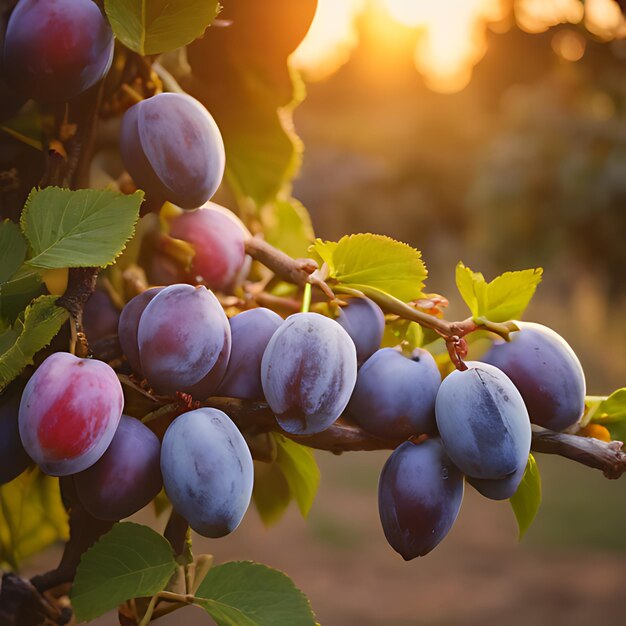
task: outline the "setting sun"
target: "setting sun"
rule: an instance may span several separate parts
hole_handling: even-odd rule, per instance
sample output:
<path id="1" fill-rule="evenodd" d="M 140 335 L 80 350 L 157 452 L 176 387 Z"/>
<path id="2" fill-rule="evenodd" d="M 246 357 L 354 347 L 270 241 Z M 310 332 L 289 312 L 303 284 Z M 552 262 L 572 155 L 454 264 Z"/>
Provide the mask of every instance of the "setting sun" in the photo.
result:
<path id="1" fill-rule="evenodd" d="M 415 42 L 414 62 L 429 88 L 436 91 L 450 93 L 463 89 L 471 79 L 473 68 L 487 51 L 487 31 L 489 27 L 499 31 L 508 28 L 513 12 L 521 28 L 530 32 L 540 32 L 561 23 L 579 23 L 584 19 L 588 28 L 604 39 L 611 39 L 624 34 L 624 20 L 613 0 L 589 0 L 586 11 L 578 0 L 521 0 L 514 4 L 505 0 L 442 0 L 435 2 L 428 0 L 319 0 L 316 16 L 308 34 L 292 57 L 293 64 L 304 73 L 308 80 L 324 80 L 346 62 L 359 40 L 359 24 L 366 22 L 375 26 L 373 30 L 381 40 L 388 43 L 399 37 L 402 31 L 414 32 Z"/>

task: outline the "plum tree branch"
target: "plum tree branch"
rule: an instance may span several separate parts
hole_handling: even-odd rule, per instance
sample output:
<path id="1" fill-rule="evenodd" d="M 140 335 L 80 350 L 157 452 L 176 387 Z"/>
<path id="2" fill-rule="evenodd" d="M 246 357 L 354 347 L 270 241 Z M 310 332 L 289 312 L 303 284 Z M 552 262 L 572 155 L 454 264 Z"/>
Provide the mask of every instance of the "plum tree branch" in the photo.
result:
<path id="1" fill-rule="evenodd" d="M 250 237 L 246 242 L 246 253 L 267 267 L 284 280 L 302 287 L 308 284 L 316 284 L 332 299 L 333 292 L 357 296 L 366 296 L 378 304 L 385 313 L 393 314 L 407 320 L 416 322 L 435 331 L 456 349 L 464 336 L 479 329 L 489 330 L 508 341 L 510 332 L 517 330 L 517 326 L 512 322 L 498 323 L 485 319 L 475 320 L 471 317 L 461 321 L 447 321 L 418 309 L 378 289 L 367 285 L 350 286 L 339 284 L 331 284 L 329 288 L 318 276 L 318 263 L 312 259 L 294 259 L 262 239 L 257 237 Z"/>
<path id="2" fill-rule="evenodd" d="M 298 436 L 287 433 L 280 429 L 269 406 L 265 403 L 226 398 L 212 397 L 202 404 L 225 411 L 241 429 L 256 429 L 260 431 L 276 431 L 291 439 L 309 447 L 338 454 L 353 451 L 394 450 L 402 441 L 386 440 L 375 437 L 343 417 L 326 430 L 318 434 L 306 436 Z M 595 469 L 601 470 L 607 478 L 614 479 L 619 478 L 626 470 L 626 452 L 622 451 L 622 443 L 615 441 L 607 443 L 596 439 L 565 433 L 560 433 L 533 426 L 531 449 L 536 452 L 561 456 Z"/>

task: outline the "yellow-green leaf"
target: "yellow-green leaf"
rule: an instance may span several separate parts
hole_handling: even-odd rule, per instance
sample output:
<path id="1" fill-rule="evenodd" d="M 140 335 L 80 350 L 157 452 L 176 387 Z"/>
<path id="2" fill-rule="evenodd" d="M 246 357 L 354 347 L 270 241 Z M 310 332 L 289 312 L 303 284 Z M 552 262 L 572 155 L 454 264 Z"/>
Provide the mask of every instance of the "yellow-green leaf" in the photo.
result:
<path id="1" fill-rule="evenodd" d="M 306 446 L 301 445 L 277 433 L 272 433 L 276 441 L 277 447 L 277 457 L 276 462 L 280 468 L 303 517 L 307 517 L 318 490 L 320 479 L 320 472 L 312 449 Z"/>
<path id="2" fill-rule="evenodd" d="M 254 501 L 261 518 L 265 525 L 269 526 L 280 520 L 292 499 L 295 500 L 303 517 L 307 517 L 318 490 L 320 479 L 320 472 L 312 449 L 297 443 L 277 433 L 270 433 L 276 444 L 276 459 L 272 464 L 260 463 L 255 464 L 255 482 L 253 494 Z"/>
<path id="3" fill-rule="evenodd" d="M 530 454 L 525 472 L 521 482 L 517 490 L 510 500 L 518 524 L 519 532 L 519 539 L 521 540 L 533 521 L 539 509 L 541 502 L 542 494 L 540 473 L 536 462 L 532 454 Z"/>
<path id="4" fill-rule="evenodd" d="M 588 410 L 581 423 L 584 425 L 590 422 L 604 426 L 609 430 L 611 438 L 615 440 L 626 441 L 626 387 L 615 391 L 606 398 L 601 398 L 591 397 L 587 399 Z"/>
<path id="5" fill-rule="evenodd" d="M 617 390 L 601 402 L 596 411 L 593 421 L 613 422 L 626 420 L 626 387 Z"/>
<path id="6" fill-rule="evenodd" d="M 154 55 L 169 51 L 186 45 L 202 35 L 206 29 L 217 15 L 220 7 L 218 0 L 105 0 L 105 11 L 115 35 L 125 46 L 142 55 Z"/>
<path id="7" fill-rule="evenodd" d="M 17 570 L 22 560 L 39 552 L 56 541 L 67 540 L 69 533 L 67 515 L 61 501 L 58 478 L 47 476 L 36 468 L 28 470 L 12 481 L 0 487 L 0 564 L 5 564 Z"/>
<path id="8" fill-rule="evenodd" d="M 381 235 L 362 233 L 343 237 L 339 242 L 324 242 L 318 238 L 311 249 L 315 253 L 327 264 L 332 278 L 342 285 L 356 289 L 365 286 L 377 289 L 405 302 L 415 300 L 423 296 L 423 288 L 427 273 L 419 251 L 406 244 Z"/>
<path id="9" fill-rule="evenodd" d="M 290 488 L 280 468 L 276 462 L 269 464 L 255 461 L 253 500 L 264 526 L 272 526 L 280 520 L 291 502 L 292 496 Z"/>
<path id="10" fill-rule="evenodd" d="M 485 318 L 493 322 L 502 322 L 520 318 L 534 295 L 537 285 L 541 282 L 543 270 L 539 268 L 518 271 L 506 272 L 488 283 L 480 272 L 474 272 L 460 261 L 456 269 L 456 279 L 457 287 L 463 299 L 470 309 L 474 318 Z"/>

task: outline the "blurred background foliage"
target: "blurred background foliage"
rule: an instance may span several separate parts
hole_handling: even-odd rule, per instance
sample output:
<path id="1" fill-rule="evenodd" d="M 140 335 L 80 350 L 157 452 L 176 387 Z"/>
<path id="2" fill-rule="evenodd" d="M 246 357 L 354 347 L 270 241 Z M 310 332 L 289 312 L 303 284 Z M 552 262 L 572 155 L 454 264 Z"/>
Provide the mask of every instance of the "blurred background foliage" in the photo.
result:
<path id="1" fill-rule="evenodd" d="M 555 326 L 575 345 L 589 374 L 590 388 L 606 394 L 626 380 L 626 332 L 621 321 L 626 309 L 626 210 L 626 78 L 626 22 L 615 0 L 466 0 L 320 0 L 313 25 L 291 60 L 307 82 L 307 98 L 295 113 L 295 125 L 306 147 L 302 170 L 293 193 L 310 210 L 318 237 L 337 238 L 346 232 L 373 231 L 402 239 L 422 250 L 430 271 L 429 290 L 453 295 L 453 266 L 460 259 L 491 277 L 506 270 L 543 265 L 546 278 L 527 317 Z M 450 315 L 465 314 L 453 301 Z"/>

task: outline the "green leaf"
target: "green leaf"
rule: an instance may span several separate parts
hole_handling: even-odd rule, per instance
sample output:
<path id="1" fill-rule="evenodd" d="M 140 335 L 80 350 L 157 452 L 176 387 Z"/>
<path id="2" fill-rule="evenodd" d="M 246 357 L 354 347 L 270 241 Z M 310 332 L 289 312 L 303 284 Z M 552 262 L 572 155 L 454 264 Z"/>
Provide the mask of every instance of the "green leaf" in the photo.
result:
<path id="1" fill-rule="evenodd" d="M 212 568 L 208 573 L 197 590 L 195 603 L 203 607 L 216 622 L 218 626 L 315 626 L 315 619 L 308 600 L 303 594 L 284 573 L 260 564 L 251 562 L 231 562 Z"/>
<path id="2" fill-rule="evenodd" d="M 456 281 L 458 289 L 463 299 L 470 309 L 475 320 L 482 317 L 494 322 L 503 322 L 521 317 L 533 296 L 537 286 L 541 281 L 543 272 L 542 268 L 529 269 L 520 271 L 506 272 L 487 283 L 482 273 L 474 272 L 459 261 L 456 270 Z"/>
<path id="3" fill-rule="evenodd" d="M 149 527 L 129 522 L 117 524 L 83 555 L 77 570 L 70 596 L 77 621 L 85 621 L 93 619 L 116 607 L 120 604 L 132 598 L 151 596 L 164 589 L 177 566 L 172 549 L 167 540 Z"/>
<path id="4" fill-rule="evenodd" d="M 521 482 L 515 494 L 510 498 L 510 502 L 517 520 L 519 531 L 519 539 L 521 540 L 533 521 L 539 509 L 542 497 L 541 478 L 537 464 L 532 454 L 530 454 L 525 472 Z"/>
<path id="5" fill-rule="evenodd" d="M 57 296 L 40 296 L 27 307 L 23 317 L 18 318 L 13 327 L 13 342 L 0 356 L 0 391 L 4 389 L 13 379 L 17 377 L 26 366 L 32 364 L 34 355 L 40 350 L 48 345 L 68 318 L 68 313 L 66 309 L 56 306 Z M 2 342 L 5 347 L 7 342 Z"/>
<path id="6" fill-rule="evenodd" d="M 19 268 L 22 264 L 26 256 L 27 248 L 27 243 L 17 225 L 9 220 L 6 220 L 0 223 L 0 283 L 6 282 Z"/>
<path id="7" fill-rule="evenodd" d="M 269 433 L 276 444 L 276 459 L 272 464 L 260 463 L 256 464 L 253 496 L 255 504 L 263 522 L 267 526 L 274 524 L 282 517 L 292 499 L 295 499 L 302 516 L 307 517 L 318 490 L 320 479 L 320 473 L 312 449 L 297 443 L 277 433 Z"/>
<path id="8" fill-rule="evenodd" d="M 402 348 L 408 351 L 421 347 L 424 343 L 424 331 L 418 323 L 400 318 L 386 323 L 382 343 L 382 347 L 394 347 L 403 344 Z"/>
<path id="9" fill-rule="evenodd" d="M 369 286 L 391 295 L 405 302 L 414 300 L 423 296 L 423 283 L 427 276 L 427 270 L 421 258 L 421 253 L 408 245 L 385 236 L 369 234 L 356 234 L 343 237 L 338 243 L 327 242 L 317 239 L 310 250 L 318 255 L 329 267 L 330 277 L 345 286 L 357 289 L 361 286 Z"/>
<path id="10" fill-rule="evenodd" d="M 113 263 L 133 234 L 144 192 L 138 191 L 130 196 L 108 190 L 82 190 L 72 191 L 55 187 L 48 187 L 41 190 L 32 190 L 21 216 L 21 227 L 31 246 L 31 257 L 27 263 L 32 266 L 46 269 L 72 267 L 105 266 Z"/>
<path id="11" fill-rule="evenodd" d="M 289 487 L 291 494 L 295 499 L 303 518 L 307 517 L 318 490 L 320 479 L 320 472 L 312 449 L 306 446 L 301 445 L 277 433 L 272 433 L 277 445 L 277 457 L 276 462 L 281 470 Z"/>
<path id="12" fill-rule="evenodd" d="M 67 540 L 69 535 L 67 516 L 61 500 L 58 479 L 43 474 L 39 469 L 35 468 L 25 472 L 9 483 L 0 486 L 0 564 L 6 564 L 16 570 L 22 560 L 39 552 L 59 540 Z"/>
<path id="13" fill-rule="evenodd" d="M 316 0 L 302 0 L 287 2 L 283 0 L 241 0 L 226 3 L 220 17 L 232 23 L 229 27 L 212 29 L 210 35 L 194 42 L 188 49 L 188 59 L 197 81 L 190 85 L 191 93 L 204 103 L 216 120 L 224 139 L 226 152 L 226 179 L 245 212 L 253 214 L 266 204 L 275 200 L 298 171 L 303 147 L 293 129 L 292 112 L 304 97 L 303 82 L 288 68 L 288 58 L 308 30 L 316 9 Z"/>
<path id="14" fill-rule="evenodd" d="M 314 238 L 314 232 L 310 217 L 304 206 L 295 199 L 279 200 L 264 207 L 261 212 L 261 220 L 266 241 L 295 259 L 305 257 Z"/>
<path id="15" fill-rule="evenodd" d="M 105 0 L 105 11 L 116 37 L 127 47 L 143 56 L 160 54 L 186 45 L 201 36 L 217 15 L 220 7 L 218 0 Z"/>
<path id="16" fill-rule="evenodd" d="M 252 497 L 257 510 L 265 526 L 271 526 L 280 520 L 288 507 L 292 499 L 291 491 L 283 473 L 277 463 L 271 463 L 255 462 L 254 485 Z"/>
<path id="17" fill-rule="evenodd" d="M 626 387 L 617 390 L 601 402 L 596 411 L 592 421 L 599 421 L 603 423 L 608 423 L 622 421 L 626 421 Z"/>
<path id="18" fill-rule="evenodd" d="M 0 285 L 0 319 L 12 324 L 32 300 L 37 297 L 46 293 L 40 273 L 34 269 L 25 268 L 28 270 L 24 272 L 20 269 L 15 276 L 9 281 Z"/>
<path id="19" fill-rule="evenodd" d="M 593 397 L 587 398 L 586 403 L 589 409 L 580 424 L 585 425 L 590 422 L 605 426 L 608 430 L 612 439 L 622 441 L 626 441 L 626 387 L 617 390 L 605 399 Z"/>

